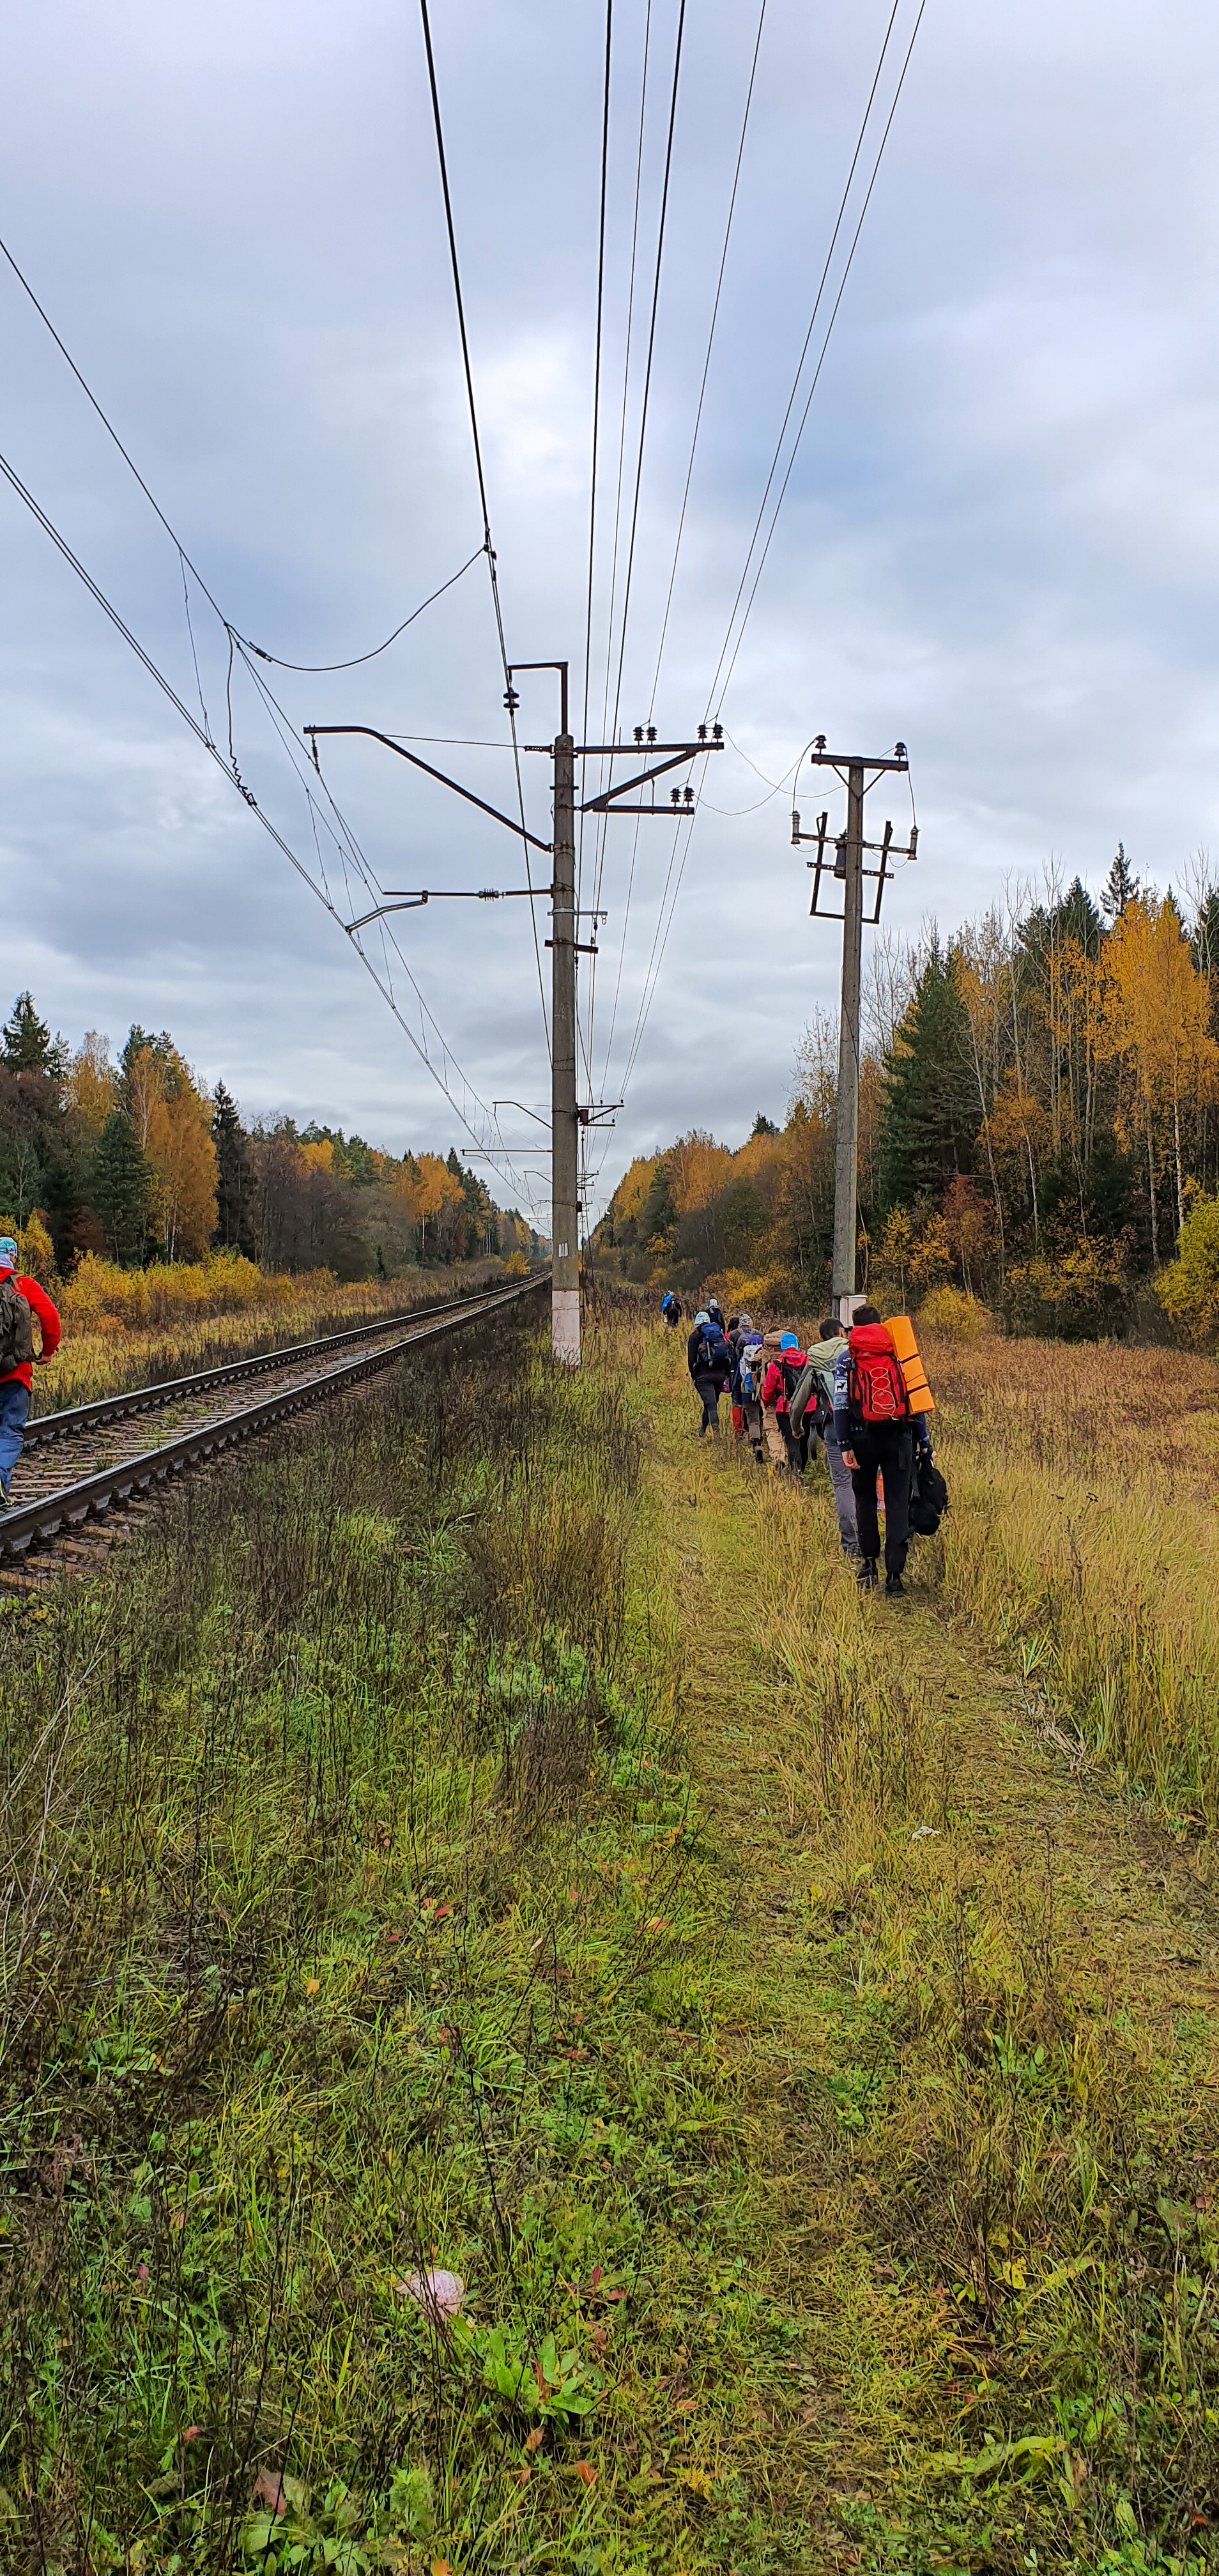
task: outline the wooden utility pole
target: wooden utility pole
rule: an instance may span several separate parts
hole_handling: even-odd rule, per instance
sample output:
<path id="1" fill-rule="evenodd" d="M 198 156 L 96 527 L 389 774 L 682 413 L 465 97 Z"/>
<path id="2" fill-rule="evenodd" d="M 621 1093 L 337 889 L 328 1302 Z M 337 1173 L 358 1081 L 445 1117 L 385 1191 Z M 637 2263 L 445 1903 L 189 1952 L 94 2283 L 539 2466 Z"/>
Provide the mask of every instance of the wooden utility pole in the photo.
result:
<path id="1" fill-rule="evenodd" d="M 568 722 L 568 664 L 557 661 L 507 664 L 505 705 L 514 716 L 519 702 L 514 679 L 519 672 L 555 671 L 560 679 L 560 729 L 553 742 L 523 746 L 552 759 L 554 838 L 549 844 L 462 785 L 377 728 L 356 724 L 304 727 L 318 771 L 318 737 L 361 734 L 380 743 L 553 861 L 550 887 L 386 890 L 377 905 L 344 926 L 354 939 L 372 921 L 439 900 L 498 902 L 509 897 L 534 901 L 549 893 L 551 910 L 552 992 L 551 1032 L 552 1346 L 556 1360 L 578 1367 L 581 1355 L 579 1239 L 579 1145 L 581 1128 L 600 1123 L 621 1103 L 579 1102 L 577 1086 L 577 955 L 596 954 L 596 940 L 580 941 L 575 882 L 575 760 L 594 757 L 607 762 L 644 756 L 645 767 L 582 804 L 581 812 L 659 817 L 674 822 L 695 809 L 692 788 L 671 789 L 667 805 L 656 802 L 655 779 L 723 746 L 722 725 L 700 725 L 696 741 L 659 744 L 655 727 L 635 727 L 633 745 L 574 745 Z M 625 795 L 650 788 L 649 800 L 623 805 Z M 488 1160 L 507 1159 L 509 1149 L 480 1149 Z"/>
<path id="2" fill-rule="evenodd" d="M 807 863 L 815 872 L 810 915 L 843 919 L 843 940 L 835 1140 L 835 1188 L 831 1283 L 831 1300 L 842 1322 L 848 1321 L 856 1303 L 858 1128 L 860 1065 L 862 939 L 865 877 L 876 881 L 876 897 L 869 923 L 878 922 L 891 857 L 917 857 L 917 826 L 912 823 L 908 847 L 893 846 L 891 822 L 886 823 L 882 842 L 864 840 L 864 799 L 870 783 L 882 773 L 909 769 L 905 746 L 899 743 L 892 757 L 864 759 L 829 754 L 820 735 L 805 756 L 812 766 L 831 766 L 847 786 L 846 830 L 833 846 L 833 864 L 826 863 L 827 812 L 820 815 L 816 833 L 801 832 L 799 811 L 792 814 L 792 843 L 816 842 L 818 855 Z M 843 911 L 838 915 L 820 901 L 823 877 L 843 887 Z M 865 852 L 879 853 L 878 868 L 865 866 Z"/>
<path id="3" fill-rule="evenodd" d="M 576 1003 L 577 920 L 575 904 L 574 745 L 566 723 L 566 674 L 564 670 L 563 728 L 553 745 L 554 823 L 552 899 L 552 1346 L 556 1360 L 578 1367 L 581 1353 L 578 1199 L 579 1111 L 577 1084 Z"/>
<path id="4" fill-rule="evenodd" d="M 843 938 L 837 1095 L 834 1220 L 830 1297 L 842 1320 L 849 1314 L 856 1282 L 858 1116 L 863 906 L 863 814 L 864 776 L 862 763 L 852 762 L 848 766 L 847 819 L 845 846 Z"/>

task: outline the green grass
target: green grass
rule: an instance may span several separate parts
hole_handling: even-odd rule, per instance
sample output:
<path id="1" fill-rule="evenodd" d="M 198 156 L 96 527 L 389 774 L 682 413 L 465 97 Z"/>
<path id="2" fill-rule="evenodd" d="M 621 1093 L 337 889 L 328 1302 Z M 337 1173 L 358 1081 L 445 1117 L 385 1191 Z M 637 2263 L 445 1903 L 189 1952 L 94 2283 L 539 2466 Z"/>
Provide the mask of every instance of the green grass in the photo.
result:
<path id="1" fill-rule="evenodd" d="M 695 1445 L 676 1353 L 625 1321 L 594 1331 L 582 1377 L 557 1373 L 526 1326 L 510 1321 L 180 1493 L 103 1578 L 0 1611 L 5 1803 L 0 1865 L 4 2022 L 0 2077 L 0 2562 L 25 2571 L 371 2569 L 762 2576 L 825 2568 L 1161 2568 L 1204 2565 L 1216 2459 L 1214 2020 L 1205 1976 L 1152 1964 L 1175 1936 L 1175 1888 L 1143 1895 L 1143 1947 L 1088 1907 L 1124 1855 L 1104 1801 L 1067 1816 L 1076 1795 L 924 1608 L 897 1632 L 842 1579 L 825 1497 L 795 1494 Z M 401 2284 L 434 2263 L 468 2285 L 456 2325 L 429 2321 Z"/>

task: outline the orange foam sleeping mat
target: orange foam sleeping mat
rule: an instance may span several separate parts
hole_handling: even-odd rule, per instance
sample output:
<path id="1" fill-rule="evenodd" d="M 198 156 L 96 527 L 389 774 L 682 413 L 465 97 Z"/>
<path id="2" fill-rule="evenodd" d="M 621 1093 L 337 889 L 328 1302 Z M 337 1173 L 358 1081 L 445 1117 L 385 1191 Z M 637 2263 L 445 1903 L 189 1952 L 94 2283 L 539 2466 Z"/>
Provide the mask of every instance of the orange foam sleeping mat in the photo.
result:
<path id="1" fill-rule="evenodd" d="M 885 1319 L 904 1378 L 912 1413 L 928 1413 L 934 1410 L 934 1403 L 910 1318 L 904 1315 L 895 1315 Z"/>

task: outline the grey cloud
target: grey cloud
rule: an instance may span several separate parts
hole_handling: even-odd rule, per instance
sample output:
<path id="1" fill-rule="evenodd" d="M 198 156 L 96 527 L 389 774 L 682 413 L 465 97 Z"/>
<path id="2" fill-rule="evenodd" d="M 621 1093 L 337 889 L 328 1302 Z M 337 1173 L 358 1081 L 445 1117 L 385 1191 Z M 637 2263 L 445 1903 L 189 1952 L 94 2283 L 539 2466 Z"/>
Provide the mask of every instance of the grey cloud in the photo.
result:
<path id="1" fill-rule="evenodd" d="M 974 912 L 1053 853 L 1096 883 L 1118 839 L 1163 880 L 1214 835 L 1215 224 L 1210 166 L 1219 36 L 1202 2 L 996 11 L 932 0 L 725 712 L 735 740 L 776 781 L 815 729 L 859 747 L 911 741 L 924 856 L 892 894 L 897 927 Z M 12 244 L 223 606 L 244 633 L 296 660 L 363 650 L 460 563 L 481 536 L 417 21 L 369 0 L 163 12 L 130 0 L 100 16 L 74 1 L 10 29 L 4 141 Z M 5 497 L 6 967 L 68 1031 L 154 1020 L 246 1103 L 353 1123 L 387 1144 L 448 1145 L 455 1123 L 343 941 L 12 499 Z M 524 659 L 582 653 L 601 12 L 458 0 L 433 14 L 510 650 Z M 887 7 L 827 10 L 772 0 L 657 714 L 667 727 L 700 718 Z M 732 750 L 712 765 L 637 1074 L 603 1168 L 695 1121 L 737 1136 L 760 1107 L 780 1113 L 802 1018 L 833 999 L 833 936 L 806 920 L 807 879 L 776 798 Z M 682 97 L 621 717 L 646 713 L 753 24 L 713 0 L 693 21 Z M 198 704 L 177 559 L 21 297 L 0 279 L 6 357 L 0 442 L 192 707 Z M 402 943 L 456 1055 L 483 1094 L 545 1095 L 536 971 L 524 906 L 406 915 Z M 502 683 L 481 565 L 377 665 L 328 680 L 272 675 L 290 722 L 361 720 L 426 735 L 500 735 Z M 326 774 L 386 883 L 517 882 L 516 847 L 369 744 L 329 750 Z M 642 6 L 619 0 L 602 495 L 612 491 Z M 303 857 L 313 851 L 309 809 L 242 674 L 233 737 L 242 771 Z M 670 834 L 642 830 L 617 1020 L 625 1044 L 643 991 Z M 608 833 L 594 1076 L 599 1087 L 633 847 L 625 824 Z M 640 270 L 644 322 L 675 8 L 659 5 Z M 228 749 L 223 638 L 191 590 L 210 723 Z M 504 752 L 435 752 L 498 804 L 515 792 Z M 552 728 L 551 684 L 539 677 L 524 699 L 528 740 Z M 531 822 L 545 836 L 545 766 L 526 764 Z"/>

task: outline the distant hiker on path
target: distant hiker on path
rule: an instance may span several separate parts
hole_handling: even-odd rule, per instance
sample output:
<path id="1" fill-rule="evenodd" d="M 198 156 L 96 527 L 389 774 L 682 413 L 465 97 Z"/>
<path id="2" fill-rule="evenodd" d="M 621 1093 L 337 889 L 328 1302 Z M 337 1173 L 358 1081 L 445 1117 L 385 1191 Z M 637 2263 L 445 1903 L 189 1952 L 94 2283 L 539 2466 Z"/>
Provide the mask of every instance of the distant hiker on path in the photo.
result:
<path id="1" fill-rule="evenodd" d="M 859 1584 L 870 1589 L 876 1585 L 880 1546 L 876 1486 L 878 1470 L 884 1490 L 886 1596 L 901 1596 L 909 1533 L 909 1507 L 914 1447 L 929 1447 L 925 1414 L 912 1414 L 903 1370 L 896 1353 L 893 1337 L 874 1307 L 865 1304 L 856 1310 L 846 1349 L 835 1370 L 834 1433 L 852 1479 L 860 1557 Z"/>
<path id="2" fill-rule="evenodd" d="M 0 1236 L 0 1510 L 11 1508 L 11 1478 L 22 1451 L 24 1430 L 30 1406 L 33 1364 L 51 1359 L 61 1339 L 61 1321 L 56 1307 L 36 1280 L 18 1272 L 18 1245 L 13 1237 Z M 32 1324 L 36 1316 L 41 1330 L 41 1354 L 35 1355 Z"/>
<path id="3" fill-rule="evenodd" d="M 719 1437 L 719 1398 L 729 1389 L 733 1368 L 733 1355 L 720 1325 L 714 1321 L 709 1309 L 701 1309 L 696 1317 L 687 1348 L 689 1374 L 702 1402 L 703 1414 L 698 1436 L 703 1438 L 708 1430 Z"/>
<path id="4" fill-rule="evenodd" d="M 662 1300 L 661 1312 L 665 1325 L 674 1329 L 682 1322 L 682 1307 L 680 1301 L 673 1292 L 667 1292 Z"/>
<path id="5" fill-rule="evenodd" d="M 737 1433 L 737 1415 L 741 1416 L 738 1436 L 748 1438 L 756 1461 L 762 1465 L 765 1461 L 764 1438 L 761 1399 L 761 1384 L 765 1366 L 763 1335 L 755 1329 L 749 1316 L 744 1314 L 739 1320 L 736 1335 L 731 1337 L 736 1351 L 736 1364 L 731 1386 L 733 1409 L 733 1429 Z"/>

